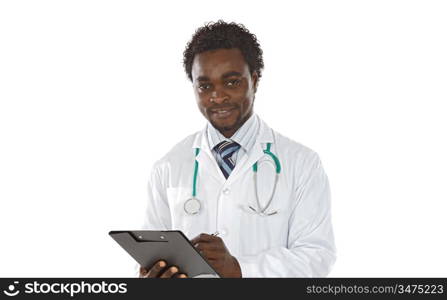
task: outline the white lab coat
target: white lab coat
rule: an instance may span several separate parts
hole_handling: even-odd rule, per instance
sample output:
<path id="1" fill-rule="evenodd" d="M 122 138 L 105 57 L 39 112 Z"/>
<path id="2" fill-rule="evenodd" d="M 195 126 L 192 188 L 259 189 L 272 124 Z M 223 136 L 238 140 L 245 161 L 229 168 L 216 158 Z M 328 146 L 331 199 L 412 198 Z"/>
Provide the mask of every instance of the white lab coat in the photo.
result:
<path id="1" fill-rule="evenodd" d="M 149 196 L 143 229 L 160 230 L 181 230 L 190 240 L 201 233 L 213 233 L 217 231 L 232 255 L 239 261 L 243 277 L 322 277 L 328 274 L 335 260 L 335 247 L 331 220 L 330 191 L 327 177 L 317 154 L 310 149 L 275 132 L 261 120 L 259 134 L 252 150 L 238 161 L 234 170 L 226 181 L 210 150 L 205 129 L 190 136 L 179 143 L 168 153 L 154 165 L 149 182 Z M 282 168 L 274 197 L 268 211 L 278 210 L 277 214 L 270 216 L 261 216 L 250 211 L 248 205 L 256 206 L 252 165 L 257 161 L 266 157 L 262 150 L 266 148 L 266 143 L 272 143 L 271 150 L 280 160 Z M 199 164 L 197 187 L 197 198 L 201 200 L 202 208 L 198 215 L 188 215 L 184 210 L 184 203 L 192 194 L 192 186 L 195 156 L 195 148 L 200 148 L 200 153 L 196 158 Z M 268 164 L 261 164 L 258 179 L 259 197 L 263 206 L 267 201 L 273 184 L 274 171 Z"/>

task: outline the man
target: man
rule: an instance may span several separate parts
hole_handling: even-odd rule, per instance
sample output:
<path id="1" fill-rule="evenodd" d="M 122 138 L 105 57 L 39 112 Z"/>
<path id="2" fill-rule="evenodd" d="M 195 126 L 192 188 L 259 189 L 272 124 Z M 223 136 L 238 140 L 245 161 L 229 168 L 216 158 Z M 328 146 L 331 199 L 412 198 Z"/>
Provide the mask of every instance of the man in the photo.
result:
<path id="1" fill-rule="evenodd" d="M 269 128 L 253 111 L 255 95 L 263 67 L 262 51 L 255 36 L 242 25 L 218 21 L 199 28 L 188 44 L 184 53 L 184 65 L 186 73 L 192 82 L 199 110 L 208 121 L 205 129 L 184 139 L 154 165 L 149 184 L 149 198 L 144 229 L 159 230 L 181 230 L 222 277 L 319 277 L 326 276 L 335 260 L 335 251 L 330 212 L 330 193 L 328 180 L 317 154 L 308 148 L 285 137 Z M 188 277 L 183 272 L 162 258 L 150 269 L 140 268 L 140 277 Z"/>

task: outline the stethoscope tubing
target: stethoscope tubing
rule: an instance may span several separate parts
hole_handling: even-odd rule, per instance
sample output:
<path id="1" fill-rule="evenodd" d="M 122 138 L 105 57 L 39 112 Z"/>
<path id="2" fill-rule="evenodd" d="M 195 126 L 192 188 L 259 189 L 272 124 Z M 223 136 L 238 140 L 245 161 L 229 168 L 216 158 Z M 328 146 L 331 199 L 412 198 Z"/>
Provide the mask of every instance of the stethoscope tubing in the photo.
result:
<path id="1" fill-rule="evenodd" d="M 276 172 L 273 189 L 268 201 L 266 205 L 262 207 L 259 199 L 258 190 L 257 178 L 258 162 L 255 162 L 252 167 L 254 174 L 253 178 L 254 180 L 254 185 L 256 201 L 257 209 L 256 209 L 249 205 L 248 207 L 253 211 L 262 216 L 269 216 L 273 215 L 277 213 L 277 210 L 270 213 L 266 212 L 268 208 L 271 204 L 275 193 L 281 170 L 281 165 L 279 159 L 270 151 L 271 143 L 267 143 L 267 148 L 263 152 L 271 157 L 274 162 L 275 166 L 275 172 Z M 194 166 L 193 180 L 192 187 L 192 197 L 184 202 L 184 209 L 187 214 L 192 215 L 197 215 L 201 208 L 201 202 L 196 198 L 197 190 L 197 181 L 199 165 L 197 159 L 195 159 Z M 187 211 L 187 203 L 191 201 L 197 201 L 199 205 L 198 206 L 198 211 Z M 200 148 L 196 148 L 195 154 L 196 158 L 200 152 Z"/>

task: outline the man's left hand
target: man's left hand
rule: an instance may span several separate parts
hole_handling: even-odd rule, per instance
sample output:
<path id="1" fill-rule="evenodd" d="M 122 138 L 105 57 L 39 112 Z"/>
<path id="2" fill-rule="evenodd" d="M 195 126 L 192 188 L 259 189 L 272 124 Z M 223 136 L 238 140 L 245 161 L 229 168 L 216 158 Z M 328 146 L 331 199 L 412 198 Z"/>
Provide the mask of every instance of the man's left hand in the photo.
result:
<path id="1" fill-rule="evenodd" d="M 213 268 L 218 272 L 221 277 L 230 278 L 241 278 L 242 276 L 240 267 L 238 262 L 235 257 L 230 254 L 223 241 L 220 237 L 203 233 L 191 240 L 191 242 L 194 246 L 208 261 Z"/>

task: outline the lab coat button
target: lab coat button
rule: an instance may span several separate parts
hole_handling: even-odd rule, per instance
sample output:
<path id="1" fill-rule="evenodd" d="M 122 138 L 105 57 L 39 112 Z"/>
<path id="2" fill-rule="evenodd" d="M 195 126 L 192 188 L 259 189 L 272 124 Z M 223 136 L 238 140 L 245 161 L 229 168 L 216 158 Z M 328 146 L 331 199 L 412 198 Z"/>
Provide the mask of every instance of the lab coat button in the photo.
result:
<path id="1" fill-rule="evenodd" d="M 230 189 L 226 188 L 223 190 L 223 194 L 225 195 L 229 195 L 230 193 Z"/>

